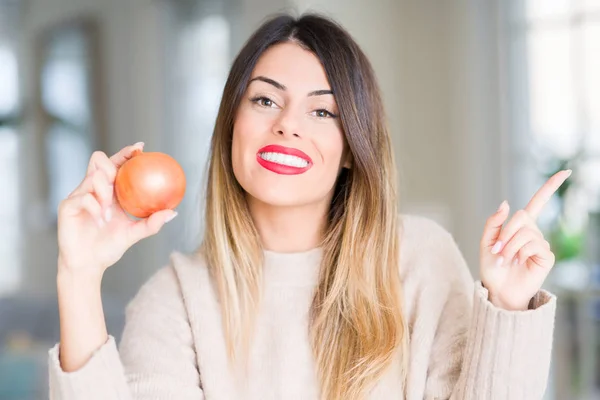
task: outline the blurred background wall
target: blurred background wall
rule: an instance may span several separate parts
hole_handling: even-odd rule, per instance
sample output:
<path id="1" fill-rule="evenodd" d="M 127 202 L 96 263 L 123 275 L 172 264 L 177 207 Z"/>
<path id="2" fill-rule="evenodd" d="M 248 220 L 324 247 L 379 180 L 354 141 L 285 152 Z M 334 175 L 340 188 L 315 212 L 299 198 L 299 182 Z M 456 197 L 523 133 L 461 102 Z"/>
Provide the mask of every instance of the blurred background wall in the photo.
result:
<path id="1" fill-rule="evenodd" d="M 202 225 L 200 203 L 207 150 L 221 92 L 233 57 L 260 22 L 273 13 L 317 11 L 337 19 L 355 38 L 372 61 L 383 93 L 401 179 L 401 211 L 431 217 L 451 231 L 477 279 L 478 245 L 485 219 L 507 198 L 514 210 L 521 208 L 550 173 L 567 166 L 574 170 L 572 184 L 553 199 L 541 221 L 557 254 L 558 264 L 546 285 L 560 295 L 554 363 L 548 399 L 600 399 L 599 204 L 600 183 L 600 0 L 477 1 L 473 0 L 327 0 L 0 0 L 0 293 L 0 399 L 46 399 L 45 366 L 47 349 L 58 340 L 55 275 L 57 253 L 55 216 L 57 203 L 81 181 L 90 153 L 98 148 L 110 154 L 135 141 L 145 141 L 147 150 L 171 153 L 184 166 L 189 184 L 179 216 L 158 235 L 134 246 L 104 277 L 103 292 L 109 329 L 118 339 L 123 324 L 123 307 L 152 273 L 166 263 L 172 250 L 190 251 L 197 244 Z"/>

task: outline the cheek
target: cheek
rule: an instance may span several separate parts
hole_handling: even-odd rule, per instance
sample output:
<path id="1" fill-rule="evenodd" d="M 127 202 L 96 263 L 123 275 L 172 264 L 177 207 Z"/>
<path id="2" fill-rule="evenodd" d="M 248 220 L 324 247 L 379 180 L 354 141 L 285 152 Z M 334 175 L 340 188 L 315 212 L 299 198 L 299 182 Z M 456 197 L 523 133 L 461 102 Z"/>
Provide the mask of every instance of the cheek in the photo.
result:
<path id="1" fill-rule="evenodd" d="M 232 162 L 235 170 L 236 166 L 240 166 L 244 162 L 243 157 L 247 157 L 250 152 L 246 151 L 253 146 L 256 147 L 260 137 L 264 136 L 265 129 L 269 128 L 266 120 L 245 107 L 241 107 L 236 117 L 234 125 L 232 143 Z"/>
<path id="2" fill-rule="evenodd" d="M 343 132 L 338 126 L 330 126 L 325 129 L 323 129 L 314 136 L 314 141 L 316 148 L 318 148 L 324 162 L 324 165 L 329 173 L 337 173 L 342 161 L 342 157 L 344 149 L 345 139 Z"/>
<path id="3" fill-rule="evenodd" d="M 238 127 L 240 131 L 244 132 L 245 135 L 251 136 L 265 133 L 273 123 L 274 114 L 266 111 L 257 110 L 252 104 L 243 103 L 240 107 L 236 116 L 234 125 Z"/>
<path id="4" fill-rule="evenodd" d="M 242 105 L 239 110 L 236 116 L 233 129 L 232 146 L 232 167 L 235 177 L 244 190 L 254 195 L 256 191 L 255 184 L 260 183 L 261 173 L 264 174 L 261 167 L 256 160 L 256 151 L 265 144 L 265 138 L 269 137 L 273 123 L 272 116 L 258 112 L 249 105 L 245 106 Z"/>

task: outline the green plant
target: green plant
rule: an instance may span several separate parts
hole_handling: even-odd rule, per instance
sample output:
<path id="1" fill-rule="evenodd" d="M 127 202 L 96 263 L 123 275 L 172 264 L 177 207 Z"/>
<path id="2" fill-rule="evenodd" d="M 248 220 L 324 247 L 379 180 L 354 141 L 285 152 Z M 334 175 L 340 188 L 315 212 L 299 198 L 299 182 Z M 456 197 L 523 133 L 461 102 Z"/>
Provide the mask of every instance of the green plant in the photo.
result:
<path id="1" fill-rule="evenodd" d="M 583 152 L 581 151 L 576 153 L 573 157 L 565 158 L 551 157 L 547 162 L 543 175 L 548 179 L 556 173 L 562 170 L 569 169 L 573 169 L 573 174 L 571 178 L 564 182 L 555 194 L 558 200 L 559 210 L 558 215 L 549 229 L 549 241 L 555 255 L 557 262 L 576 258 L 583 254 L 586 236 L 584 228 L 571 226 L 565 214 L 565 203 L 569 192 L 573 190 L 576 179 L 572 179 L 577 175 L 576 163 L 583 157 Z"/>

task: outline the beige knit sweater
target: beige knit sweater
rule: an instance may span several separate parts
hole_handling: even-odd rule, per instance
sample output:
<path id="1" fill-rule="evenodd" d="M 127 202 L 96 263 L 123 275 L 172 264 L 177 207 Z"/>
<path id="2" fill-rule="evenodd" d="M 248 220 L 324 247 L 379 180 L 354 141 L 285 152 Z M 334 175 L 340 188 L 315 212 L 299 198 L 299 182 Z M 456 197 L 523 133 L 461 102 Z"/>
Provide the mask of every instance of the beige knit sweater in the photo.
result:
<path id="1" fill-rule="evenodd" d="M 264 298 L 251 353 L 249 373 L 245 384 L 236 383 L 228 368 L 218 300 L 205 265 L 198 259 L 174 252 L 171 265 L 160 270 L 145 284 L 127 309 L 127 322 L 118 351 L 112 336 L 79 371 L 66 373 L 60 369 L 58 344 L 49 351 L 50 381 L 50 398 L 54 400 L 192 400 L 309 400 L 318 398 L 319 386 L 308 336 L 308 313 L 317 279 L 321 249 L 314 249 L 306 252 L 288 254 L 265 251 L 265 275 Z M 531 311 L 509 312 L 494 307 L 487 299 L 487 292 L 479 282 L 474 283 L 463 257 L 449 233 L 432 221 L 417 216 L 402 216 L 404 227 L 400 273 L 404 284 L 405 310 L 410 329 L 410 351 L 409 372 L 406 385 L 401 383 L 397 364 L 393 365 L 370 392 L 368 399 L 409 399 L 535 400 L 542 398 L 546 385 L 550 362 L 556 298 L 542 290 L 533 298 Z"/>

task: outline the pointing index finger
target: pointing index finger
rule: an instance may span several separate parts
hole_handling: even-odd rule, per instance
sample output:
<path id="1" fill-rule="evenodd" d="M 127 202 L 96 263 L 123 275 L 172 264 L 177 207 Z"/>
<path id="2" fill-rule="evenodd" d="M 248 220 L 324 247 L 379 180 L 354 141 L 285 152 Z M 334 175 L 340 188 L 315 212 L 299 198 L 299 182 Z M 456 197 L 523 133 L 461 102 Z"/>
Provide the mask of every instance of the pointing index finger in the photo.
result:
<path id="1" fill-rule="evenodd" d="M 543 208 L 552 196 L 571 174 L 571 170 L 563 170 L 553 175 L 533 196 L 525 208 L 528 213 L 534 220 L 538 218 Z"/>

